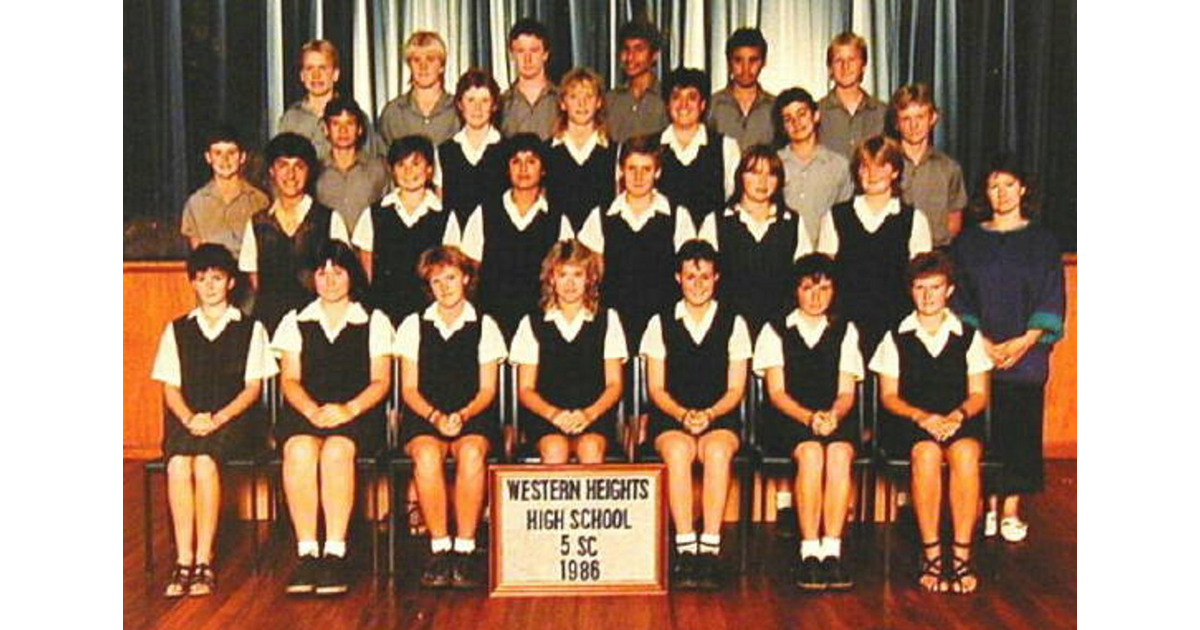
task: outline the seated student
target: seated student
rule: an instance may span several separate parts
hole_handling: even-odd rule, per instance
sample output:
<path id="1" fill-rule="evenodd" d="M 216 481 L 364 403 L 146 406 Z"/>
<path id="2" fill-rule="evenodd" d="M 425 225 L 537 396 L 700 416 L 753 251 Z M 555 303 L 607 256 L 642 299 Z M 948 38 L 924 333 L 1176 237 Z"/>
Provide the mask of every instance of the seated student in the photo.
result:
<path id="1" fill-rule="evenodd" d="M 424 520 L 430 532 L 432 555 L 421 576 L 420 585 L 433 588 L 478 588 L 486 576 L 483 559 L 475 554 L 475 534 L 485 499 L 485 467 L 488 451 L 501 446 L 495 401 L 500 363 L 507 354 L 498 326 L 487 314 L 479 314 L 468 300 L 478 281 L 478 265 L 454 246 L 436 246 L 422 253 L 417 268 L 426 290 L 435 301 L 420 313 L 412 313 L 403 320 L 396 335 L 395 352 L 401 359 L 401 391 L 404 402 L 400 441 L 414 462 L 414 479 Z M 456 462 L 454 494 L 456 537 L 451 541 L 447 523 L 447 489 L 443 463 L 451 454 Z"/>
<path id="2" fill-rule="evenodd" d="M 645 21 L 635 20 L 623 24 L 618 32 L 617 38 L 619 49 L 618 58 L 627 83 L 610 90 L 605 96 L 605 108 L 608 115 L 607 126 L 611 140 L 618 145 L 635 136 L 661 133 L 669 122 L 655 72 L 661 43 L 661 36 L 653 24 Z"/>
<path id="3" fill-rule="evenodd" d="M 608 446 L 617 440 L 616 409 L 623 387 L 623 363 L 627 358 L 625 337 L 618 314 L 612 309 L 601 309 L 599 290 L 603 275 L 603 258 L 573 239 L 556 242 L 545 256 L 541 269 L 541 307 L 522 318 L 511 345 L 510 361 L 518 366 L 518 399 L 520 403 L 520 425 L 526 439 L 535 445 L 544 464 L 564 464 L 573 452 L 580 464 L 602 463 Z"/>
<path id="4" fill-rule="evenodd" d="M 289 511 L 298 544 L 299 565 L 286 585 L 287 594 L 336 594 L 348 591 L 345 556 L 347 531 L 355 494 L 355 461 L 358 453 L 373 454 L 382 449 L 385 427 L 383 401 L 390 386 L 392 326 L 381 310 L 369 313 L 360 302 L 367 286 L 366 276 L 350 245 L 332 240 L 320 246 L 309 264 L 319 299 L 287 314 L 274 335 L 273 346 L 282 356 L 281 390 L 285 399 L 274 432 L 283 456 L 282 475 Z M 317 542 L 318 514 L 324 515 L 325 540 L 322 557 Z"/>
<path id="5" fill-rule="evenodd" d="M 824 254 L 808 254 L 797 261 L 792 275 L 796 308 L 764 325 L 755 347 L 754 369 L 765 374 L 770 407 L 764 407 L 765 422 L 760 426 L 760 441 L 769 452 L 789 455 L 798 465 L 793 489 L 800 500 L 797 513 L 801 542 L 792 575 L 797 585 L 805 590 L 850 589 L 854 581 L 841 563 L 841 538 L 851 494 L 851 465 L 859 438 L 857 425 L 848 417 L 855 403 L 855 383 L 864 377 L 856 325 L 833 312 L 836 286 L 833 260 Z"/>
<path id="6" fill-rule="evenodd" d="M 834 257 L 841 286 L 841 312 L 859 327 L 861 351 L 865 357 L 872 353 L 886 330 L 897 324 L 908 310 L 904 274 L 910 259 L 931 249 L 930 232 L 925 215 L 900 201 L 900 180 L 904 167 L 902 153 L 896 141 L 875 135 L 860 145 L 854 154 L 851 169 L 856 175 L 856 196 L 850 201 L 837 204 L 823 216 L 816 250 Z"/>
<path id="7" fill-rule="evenodd" d="M 442 203 L 434 191 L 432 182 L 434 150 L 429 138 L 413 135 L 396 140 L 389 149 L 388 162 L 392 174 L 393 190 L 365 213 L 354 230 L 351 243 L 359 248 L 361 262 L 371 283 L 369 304 L 384 311 L 392 321 L 402 321 L 404 317 L 422 308 L 427 302 L 423 294 L 424 284 L 416 274 L 417 262 L 424 251 L 439 244 L 458 244 L 460 237 L 459 225 L 453 214 L 442 210 Z"/>
<path id="8" fill-rule="evenodd" d="M 652 404 L 648 435 L 667 466 L 669 504 L 676 533 L 676 561 L 672 568 L 672 579 L 676 586 L 715 589 L 721 585 L 718 567 L 722 521 L 729 489 L 731 460 L 739 448 L 739 423 L 737 408 L 743 398 L 752 343 L 745 321 L 726 304 L 715 301 L 715 289 L 720 277 L 716 250 L 706 241 L 690 240 L 679 249 L 675 277 L 684 298 L 652 317 L 641 340 L 640 353 L 646 357 L 649 394 Z M 697 542 L 693 516 L 692 468 L 695 461 L 703 463 L 702 512 L 702 532 Z"/>
<path id="9" fill-rule="evenodd" d="M 820 220 L 834 204 L 852 199 L 854 192 L 848 160 L 818 141 L 818 126 L 820 122 L 820 113 L 812 96 L 802 88 L 795 87 L 783 91 L 776 100 L 772 111 L 776 132 L 782 146 L 777 152 L 784 165 L 785 175 L 784 197 L 788 207 L 799 214 L 810 237 L 815 239 L 819 233 Z"/>
<path id="10" fill-rule="evenodd" d="M 449 139 L 460 129 L 453 96 L 447 93 L 443 87 L 447 54 L 445 43 L 438 33 L 429 31 L 416 31 L 410 35 L 403 48 L 404 60 L 409 69 L 410 89 L 386 104 L 377 122 L 379 133 L 384 143 L 389 147 L 397 140 L 409 135 L 425 135 L 435 147 Z"/>
<path id="11" fill-rule="evenodd" d="M 471 68 L 463 74 L 456 86 L 455 105 L 464 126 L 448 140 L 437 146 L 434 182 L 437 189 L 441 191 L 443 206 L 454 213 L 461 227 L 483 201 L 501 193 L 508 185 L 508 180 L 501 135 L 496 127 L 500 89 L 490 75 L 480 69 Z"/>
<path id="12" fill-rule="evenodd" d="M 696 236 L 696 230 L 686 209 L 675 205 L 654 187 L 660 172 L 660 150 L 656 139 L 650 135 L 631 138 L 621 146 L 620 172 L 622 191 L 606 210 L 594 209 L 577 237 L 590 249 L 605 256 L 605 272 L 601 290 L 603 302 L 621 313 L 628 340 L 633 344 L 640 338 L 650 317 L 675 302 L 679 289 L 674 278 L 675 253 L 684 242 Z"/>
<path id="13" fill-rule="evenodd" d="M 1054 235 L 1038 221 L 1037 209 L 1027 187 L 1028 177 L 1012 154 L 1002 153 L 992 158 L 983 174 L 982 222 L 966 229 L 953 243 L 952 249 L 959 275 L 954 307 L 964 322 L 978 327 L 984 336 L 985 348 L 994 364 L 991 449 L 1004 464 L 997 487 L 989 488 L 989 507 L 984 520 L 984 536 L 1000 535 L 1009 542 L 1021 542 L 1028 534 L 1028 524 L 1019 517 L 1021 495 L 1040 491 L 1044 487 L 1043 454 L 1044 390 L 1049 374 L 1050 353 L 1055 342 L 1062 338 L 1065 303 L 1064 277 L 1061 254 Z"/>
<path id="14" fill-rule="evenodd" d="M 734 172 L 741 154 L 734 139 L 709 130 L 704 124 L 710 82 L 707 74 L 697 69 L 680 67 L 668 74 L 663 83 L 663 90 L 671 123 L 659 136 L 663 146 L 662 176 L 657 187 L 672 201 L 689 209 L 694 224 L 699 226 L 705 216 L 720 209 L 734 188 Z"/>
<path id="15" fill-rule="evenodd" d="M 572 229 L 578 231 L 589 214 L 596 208 L 607 208 L 614 198 L 616 185 L 615 176 L 616 148 L 610 145 L 605 126 L 605 115 L 601 77 L 589 68 L 576 68 L 564 75 L 560 83 L 560 111 L 548 154 L 546 186 L 548 199 L 552 205 L 561 210 L 570 222 Z"/>
<path id="16" fill-rule="evenodd" d="M 923 212 L 929 220 L 933 247 L 946 247 L 961 231 L 963 223 L 962 212 L 968 201 L 961 168 L 955 160 L 933 146 L 933 132 L 939 118 L 931 87 L 923 83 L 903 85 L 894 92 L 889 106 L 896 123 L 905 160 L 904 175 L 901 180 L 902 200 Z"/>
<path id="17" fill-rule="evenodd" d="M 296 133 L 306 138 L 313 144 L 318 158 L 325 159 L 331 149 L 322 124 L 325 107 L 337 94 L 337 83 L 340 77 L 339 52 L 331 41 L 318 39 L 307 42 L 301 46 L 298 58 L 299 77 L 305 89 L 305 96 L 288 107 L 281 115 L 278 121 L 278 133 Z M 386 149 L 381 140 L 370 130 L 366 130 L 367 138 L 364 152 L 378 157 L 383 155 Z"/>
<path id="18" fill-rule="evenodd" d="M 759 78 L 767 59 L 767 42 L 758 28 L 743 27 L 734 31 L 726 42 L 725 51 L 730 80 L 725 88 L 713 94 L 708 120 L 712 130 L 734 138 L 743 152 L 755 144 L 772 144 L 775 135 L 771 117 L 775 96 L 766 91 L 760 83 Z"/>
<path id="19" fill-rule="evenodd" d="M 501 96 L 502 109 L 501 130 L 505 137 L 526 133 L 536 134 L 543 142 L 551 137 L 559 108 L 559 91 L 547 73 L 547 65 L 551 52 L 550 34 L 546 26 L 533 18 L 521 18 L 514 23 L 508 34 L 509 51 L 517 73 L 517 79 Z"/>
<path id="20" fill-rule="evenodd" d="M 368 123 L 365 115 L 354 100 L 338 96 L 328 102 L 322 122 L 331 150 L 324 158 L 321 171 L 316 181 L 316 199 L 342 216 L 349 230 L 353 231 L 365 210 L 379 201 L 388 187 L 389 177 L 383 160 L 375 155 L 362 152 Z"/>
<path id="21" fill-rule="evenodd" d="M 188 240 L 190 249 L 195 249 L 204 243 L 216 243 L 230 250 L 236 258 L 240 250 L 244 229 L 250 217 L 269 206 L 271 202 L 265 193 L 252 185 L 244 178 L 242 171 L 247 159 L 247 154 L 235 129 L 228 125 L 221 125 L 207 138 L 204 156 L 212 171 L 212 179 L 189 196 L 183 209 L 180 231 Z"/>
<path id="22" fill-rule="evenodd" d="M 558 209 L 549 204 L 545 196 L 545 145 L 532 134 L 518 134 L 505 143 L 510 189 L 486 201 L 471 214 L 463 229 L 462 250 L 481 264 L 480 278 L 481 284 L 479 303 L 484 311 L 496 318 L 507 339 L 511 339 L 520 318 L 537 307 L 539 296 L 539 271 L 546 253 L 557 240 L 569 239 L 574 236 L 569 222 Z"/>
<path id="23" fill-rule="evenodd" d="M 907 278 L 914 310 L 884 336 L 868 367 L 879 376 L 881 405 L 892 416 L 879 418 L 881 444 L 887 453 L 912 458 L 912 500 L 923 547 L 919 584 L 924 589 L 936 592 L 971 593 L 978 588 L 978 577 L 974 572 L 971 552 L 980 499 L 980 464 L 984 431 L 983 419 L 978 417 L 987 408 L 989 396 L 989 371 L 994 367 L 986 352 L 983 336 L 973 327 L 964 323 L 946 307 L 954 288 L 954 268 L 948 256 L 938 251 L 919 255 L 908 265 Z M 943 461 L 949 468 L 949 496 L 954 536 L 950 567 L 946 567 L 942 554 L 940 532 Z"/>
<path id="24" fill-rule="evenodd" d="M 722 284 L 720 296 L 737 312 L 746 318 L 753 331 L 758 331 L 764 322 L 788 310 L 792 289 L 790 278 L 793 262 L 811 250 L 811 243 L 802 220 L 787 208 L 783 198 L 785 179 L 781 160 L 774 150 L 765 145 L 757 145 L 750 148 L 742 157 L 736 169 L 735 190 L 723 212 L 710 214 L 700 229 L 700 237 L 710 242 L 721 253 L 725 280 Z"/>
<path id="25" fill-rule="evenodd" d="M 257 405 L 262 381 L 278 372 L 273 356 L 268 351 L 268 337 L 262 324 L 244 316 L 230 304 L 230 295 L 236 286 L 236 264 L 230 252 L 219 244 L 202 244 L 189 255 L 186 269 L 199 306 L 167 325 L 160 340 L 151 378 L 161 382 L 168 412 L 165 416 L 163 450 L 167 466 L 168 489 L 177 559 L 164 593 L 166 597 L 209 595 L 214 590 L 213 547 L 220 510 L 219 464 L 234 456 L 249 454 L 264 442 L 265 419 Z"/>
<path id="26" fill-rule="evenodd" d="M 821 119 L 821 137 L 825 146 L 851 160 L 856 149 L 866 139 L 884 132 L 887 106 L 864 90 L 861 85 L 868 60 L 867 41 L 859 35 L 847 31 L 836 36 L 827 47 L 827 66 L 833 87 L 818 103 Z"/>
<path id="27" fill-rule="evenodd" d="M 273 332 L 284 314 L 291 309 L 301 308 L 314 298 L 309 272 L 316 251 L 330 240 L 349 241 L 348 231 L 340 215 L 313 199 L 308 193 L 317 165 L 316 154 L 311 143 L 295 133 L 280 133 L 268 143 L 265 150 L 265 160 L 272 185 L 273 203 L 267 211 L 257 213 L 250 218 L 244 231 L 238 265 L 240 271 L 250 274 L 251 283 L 257 292 L 254 315 Z"/>

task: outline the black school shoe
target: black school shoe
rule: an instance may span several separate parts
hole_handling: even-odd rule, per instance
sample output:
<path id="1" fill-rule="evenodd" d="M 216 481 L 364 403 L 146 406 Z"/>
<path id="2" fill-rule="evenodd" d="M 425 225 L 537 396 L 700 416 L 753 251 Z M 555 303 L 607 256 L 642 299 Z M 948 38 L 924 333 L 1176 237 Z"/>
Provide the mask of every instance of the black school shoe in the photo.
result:
<path id="1" fill-rule="evenodd" d="M 822 562 L 814 556 L 809 556 L 797 561 L 793 566 L 796 586 L 806 591 L 820 591 L 827 589 L 827 584 L 824 573 Z"/>
<path id="2" fill-rule="evenodd" d="M 317 575 L 320 565 L 320 557 L 309 555 L 300 557 L 298 564 L 285 588 L 285 592 L 289 594 L 308 594 L 314 591 L 317 581 Z"/>
<path id="3" fill-rule="evenodd" d="M 327 555 L 321 558 L 314 591 L 318 595 L 334 595 L 346 593 L 350 587 L 346 578 L 347 570 L 347 563 L 346 558 L 342 556 Z"/>
<path id="4" fill-rule="evenodd" d="M 835 590 L 842 591 L 851 589 L 854 585 L 854 581 L 851 575 L 846 570 L 841 560 L 840 556 L 827 556 L 821 563 L 821 569 L 824 575 L 825 581 L 830 590 Z"/>
<path id="5" fill-rule="evenodd" d="M 455 589 L 467 590 L 482 588 L 485 577 L 482 569 L 483 563 L 483 557 L 477 553 L 462 553 L 454 552 L 451 559 L 450 578 L 450 586 Z"/>
<path id="6" fill-rule="evenodd" d="M 452 582 L 451 578 L 453 555 L 450 551 L 433 553 L 427 561 L 419 580 L 420 587 L 429 588 L 448 588 Z"/>
<path id="7" fill-rule="evenodd" d="M 674 561 L 671 571 L 671 578 L 673 586 L 680 589 L 693 589 L 697 588 L 696 574 L 697 564 L 697 554 L 676 552 Z"/>
<path id="8" fill-rule="evenodd" d="M 722 579 L 720 562 L 720 558 L 718 554 L 699 553 L 701 554 L 696 554 L 694 580 L 695 578 L 696 588 L 703 590 L 712 591 L 720 590 L 722 586 Z"/>

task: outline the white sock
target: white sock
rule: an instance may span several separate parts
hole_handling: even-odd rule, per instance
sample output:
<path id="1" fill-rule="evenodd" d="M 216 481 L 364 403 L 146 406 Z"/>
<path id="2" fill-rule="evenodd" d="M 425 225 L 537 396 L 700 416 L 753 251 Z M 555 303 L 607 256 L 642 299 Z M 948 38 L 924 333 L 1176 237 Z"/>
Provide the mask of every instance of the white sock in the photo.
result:
<path id="1" fill-rule="evenodd" d="M 841 538 L 825 537 L 821 541 L 822 557 L 840 557 L 841 547 Z"/>
<path id="2" fill-rule="evenodd" d="M 811 540 L 802 540 L 800 546 L 800 552 L 801 558 L 815 557 L 819 559 L 821 558 L 821 544 L 820 540 L 815 539 Z"/>
<path id="3" fill-rule="evenodd" d="M 720 534 L 707 534 L 705 533 L 700 535 L 699 542 L 699 552 L 708 554 L 719 555 L 721 538 Z"/>
<path id="4" fill-rule="evenodd" d="M 792 505 L 792 492 L 777 492 L 776 497 L 776 502 L 777 510 L 791 509 Z"/>
<path id="5" fill-rule="evenodd" d="M 464 554 L 470 554 L 474 552 L 476 547 L 475 540 L 455 537 L 453 543 L 453 552 Z"/>
<path id="6" fill-rule="evenodd" d="M 436 538 L 431 538 L 431 551 L 434 553 L 439 553 L 451 551 L 453 547 L 452 540 L 449 536 Z"/>
<path id="7" fill-rule="evenodd" d="M 326 540 L 324 547 L 324 555 L 328 556 L 345 557 L 346 551 L 346 543 L 344 540 L 338 541 L 330 540 Z"/>
<path id="8" fill-rule="evenodd" d="M 697 553 L 697 537 L 695 531 L 683 534 L 676 534 L 675 539 L 676 549 L 678 553 L 694 554 Z"/>
<path id="9" fill-rule="evenodd" d="M 315 557 L 320 555 L 320 547 L 317 541 L 313 540 L 298 541 L 298 555 L 302 557 L 307 556 L 311 556 Z"/>

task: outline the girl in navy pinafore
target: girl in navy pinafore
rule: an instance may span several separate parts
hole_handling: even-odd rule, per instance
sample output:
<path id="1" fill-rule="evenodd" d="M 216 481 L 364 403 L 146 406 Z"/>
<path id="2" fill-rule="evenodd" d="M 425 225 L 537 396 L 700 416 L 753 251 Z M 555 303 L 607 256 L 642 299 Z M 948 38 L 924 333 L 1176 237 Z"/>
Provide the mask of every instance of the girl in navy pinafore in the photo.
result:
<path id="1" fill-rule="evenodd" d="M 500 89 L 492 77 L 483 70 L 471 68 L 458 79 L 454 101 L 463 127 L 450 138 L 437 146 L 434 182 L 441 191 L 443 207 L 453 213 L 461 226 L 481 204 L 501 193 L 507 186 L 506 168 L 501 135 L 496 126 L 499 109 Z"/>
<path id="2" fill-rule="evenodd" d="M 613 200 L 616 190 L 615 168 L 617 148 L 611 145 L 603 123 L 605 114 L 602 81 L 598 74 L 588 68 L 575 68 L 563 76 L 560 82 L 559 116 L 548 153 L 547 196 L 551 204 L 561 210 L 570 222 L 573 230 L 578 232 L 594 209 L 606 209 Z"/>

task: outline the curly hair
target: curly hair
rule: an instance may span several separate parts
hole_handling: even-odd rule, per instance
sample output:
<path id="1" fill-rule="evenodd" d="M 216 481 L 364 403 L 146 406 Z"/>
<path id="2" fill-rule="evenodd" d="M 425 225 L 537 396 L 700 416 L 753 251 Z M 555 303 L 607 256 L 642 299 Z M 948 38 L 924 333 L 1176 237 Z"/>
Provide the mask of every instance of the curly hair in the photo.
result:
<path id="1" fill-rule="evenodd" d="M 585 269 L 586 285 L 583 301 L 586 309 L 593 313 L 598 313 L 600 306 L 600 288 L 604 273 L 604 263 L 602 255 L 590 249 L 575 239 L 558 241 L 552 246 L 543 260 L 539 277 L 541 289 L 539 305 L 544 313 L 558 306 L 557 296 L 554 290 L 554 273 L 559 266 L 572 265 Z"/>
<path id="2" fill-rule="evenodd" d="M 479 269 L 479 263 L 469 257 L 456 246 L 450 245 L 438 245 L 429 248 L 420 255 L 416 268 L 416 274 L 424 283 L 423 290 L 426 296 L 431 300 L 435 298 L 429 285 L 430 280 L 441 267 L 456 267 L 468 280 L 464 292 L 468 300 L 472 300 L 478 287 Z"/>

